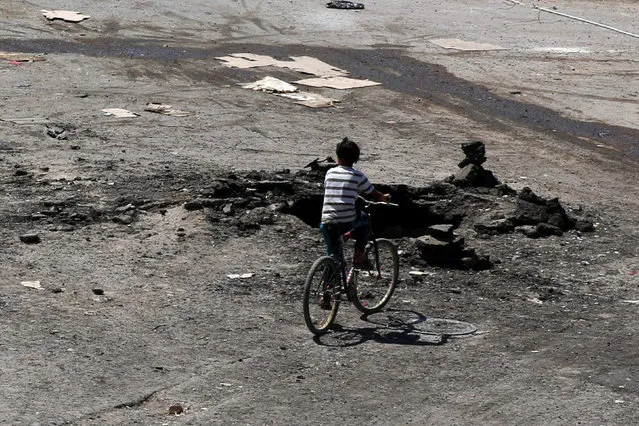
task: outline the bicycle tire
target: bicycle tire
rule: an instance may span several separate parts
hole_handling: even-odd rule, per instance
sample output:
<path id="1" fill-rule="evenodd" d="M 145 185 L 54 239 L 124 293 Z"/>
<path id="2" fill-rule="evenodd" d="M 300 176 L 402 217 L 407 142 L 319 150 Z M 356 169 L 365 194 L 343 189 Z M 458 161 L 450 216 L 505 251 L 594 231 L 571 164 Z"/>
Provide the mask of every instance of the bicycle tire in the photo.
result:
<path id="1" fill-rule="evenodd" d="M 396 246 L 390 240 L 381 238 L 375 240 L 375 244 L 370 244 L 370 250 L 366 251 L 373 269 L 368 270 L 361 270 L 355 275 L 353 303 L 357 309 L 366 314 L 375 313 L 381 311 L 388 302 L 392 296 L 397 284 L 399 275 L 399 258 Z"/>
<path id="2" fill-rule="evenodd" d="M 317 336 L 323 335 L 329 330 L 335 319 L 339 307 L 340 301 L 338 294 L 340 287 L 341 289 L 339 268 L 334 259 L 328 256 L 324 256 L 316 260 L 310 269 L 306 279 L 303 300 L 303 307 L 305 323 L 310 331 Z M 328 305 L 324 307 L 320 306 L 323 303 Z"/>

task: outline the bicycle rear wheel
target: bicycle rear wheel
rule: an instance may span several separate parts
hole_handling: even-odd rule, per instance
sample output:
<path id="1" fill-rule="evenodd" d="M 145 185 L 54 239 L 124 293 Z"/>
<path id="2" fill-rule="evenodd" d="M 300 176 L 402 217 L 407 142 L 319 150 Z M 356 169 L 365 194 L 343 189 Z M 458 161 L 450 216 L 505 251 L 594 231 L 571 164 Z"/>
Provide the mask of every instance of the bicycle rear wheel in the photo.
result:
<path id="1" fill-rule="evenodd" d="M 339 269 L 335 261 L 330 256 L 325 256 L 316 260 L 309 271 L 306 281 L 303 299 L 303 306 L 305 322 L 309 330 L 316 335 L 321 335 L 326 333 L 332 324 L 336 316 L 340 302 L 339 298 L 340 280 Z"/>
<path id="2" fill-rule="evenodd" d="M 378 312 L 388 303 L 394 291 L 397 284 L 399 273 L 399 259 L 396 247 L 390 240 L 384 239 L 376 239 L 375 242 L 367 246 L 367 255 L 372 267 L 373 268 L 360 270 L 356 275 L 355 280 L 355 295 L 353 302 L 357 309 L 364 313 L 368 314 Z"/>

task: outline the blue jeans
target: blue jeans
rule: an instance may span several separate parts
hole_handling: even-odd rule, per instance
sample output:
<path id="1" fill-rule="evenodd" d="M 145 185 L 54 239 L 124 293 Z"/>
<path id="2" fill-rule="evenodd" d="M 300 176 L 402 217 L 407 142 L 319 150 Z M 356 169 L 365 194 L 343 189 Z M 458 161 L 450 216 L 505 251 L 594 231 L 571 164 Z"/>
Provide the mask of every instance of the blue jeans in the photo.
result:
<path id="1" fill-rule="evenodd" d="M 368 237 L 368 221 L 366 215 L 361 215 L 360 217 L 352 222 L 337 222 L 321 223 L 319 227 L 325 241 L 327 250 L 327 255 L 332 256 L 337 253 L 336 252 L 339 236 L 344 234 L 347 232 L 352 230 L 352 237 L 355 241 L 355 248 L 362 251 L 365 249 Z"/>

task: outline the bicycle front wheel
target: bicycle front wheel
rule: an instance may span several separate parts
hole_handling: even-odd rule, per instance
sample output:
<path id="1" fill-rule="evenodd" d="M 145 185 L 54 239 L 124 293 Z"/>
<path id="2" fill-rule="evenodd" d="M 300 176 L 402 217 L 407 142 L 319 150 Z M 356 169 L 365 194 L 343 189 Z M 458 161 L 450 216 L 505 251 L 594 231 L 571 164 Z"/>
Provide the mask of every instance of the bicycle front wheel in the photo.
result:
<path id="1" fill-rule="evenodd" d="M 304 318 L 308 329 L 314 334 L 319 336 L 327 332 L 335 319 L 339 306 L 340 301 L 339 297 L 340 281 L 339 269 L 335 261 L 330 256 L 325 256 L 316 260 L 312 266 L 309 272 L 306 280 L 303 301 Z"/>
<path id="2" fill-rule="evenodd" d="M 367 249 L 367 255 L 371 265 L 370 269 L 366 268 L 361 270 L 356 274 L 354 305 L 362 312 L 368 314 L 378 312 L 388 303 L 394 291 L 397 284 L 399 273 L 399 258 L 396 247 L 390 240 L 384 239 L 376 239 Z"/>

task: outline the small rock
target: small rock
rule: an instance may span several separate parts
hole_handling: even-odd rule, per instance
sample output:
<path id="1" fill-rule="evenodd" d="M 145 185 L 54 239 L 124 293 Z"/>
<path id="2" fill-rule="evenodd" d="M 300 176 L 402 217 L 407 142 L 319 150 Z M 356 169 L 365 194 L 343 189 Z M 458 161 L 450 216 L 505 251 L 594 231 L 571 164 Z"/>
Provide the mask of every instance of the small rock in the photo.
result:
<path id="1" fill-rule="evenodd" d="M 19 237 L 22 242 L 26 244 L 37 244 L 41 242 L 41 239 L 39 235 L 34 233 L 30 233 L 32 234 L 24 234 Z"/>
<path id="2" fill-rule="evenodd" d="M 182 405 L 180 404 L 174 404 L 170 406 L 168 412 L 172 415 L 178 415 L 183 413 L 184 411 L 184 409 Z"/>
<path id="3" fill-rule="evenodd" d="M 66 140 L 68 137 L 68 131 L 61 127 L 48 127 L 47 129 L 47 133 L 49 136 L 58 140 Z"/>
<path id="4" fill-rule="evenodd" d="M 136 207 L 132 204 L 126 204 L 128 205 L 118 207 L 114 210 L 115 212 L 116 213 L 121 214 L 126 212 L 135 208 Z"/>
<path id="5" fill-rule="evenodd" d="M 189 201 L 184 204 L 184 208 L 188 211 L 202 210 L 203 206 L 202 202 L 197 200 L 191 200 L 193 201 Z"/>
<path id="6" fill-rule="evenodd" d="M 433 236 L 439 239 L 449 239 L 453 237 L 453 224 L 439 224 L 437 225 L 433 225 L 428 227 L 428 231 L 429 235 Z"/>
<path id="7" fill-rule="evenodd" d="M 126 225 L 133 223 L 134 220 L 132 216 L 128 215 L 122 215 L 112 218 L 113 222 L 121 224 Z"/>

